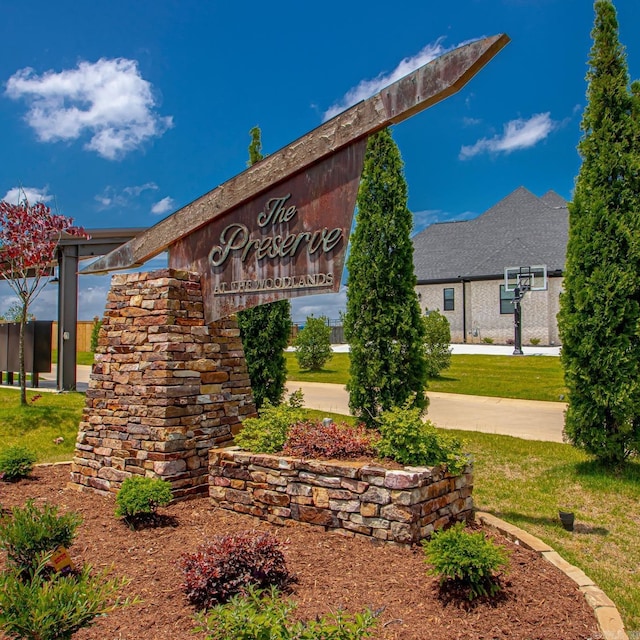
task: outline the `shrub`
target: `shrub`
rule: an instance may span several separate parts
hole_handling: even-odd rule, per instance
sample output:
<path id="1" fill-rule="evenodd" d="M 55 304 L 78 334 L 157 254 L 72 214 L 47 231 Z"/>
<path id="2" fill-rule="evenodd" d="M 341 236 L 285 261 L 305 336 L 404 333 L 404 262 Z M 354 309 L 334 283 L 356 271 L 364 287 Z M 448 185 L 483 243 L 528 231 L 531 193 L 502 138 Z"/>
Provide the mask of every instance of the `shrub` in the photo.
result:
<path id="1" fill-rule="evenodd" d="M 435 533 L 429 541 L 423 541 L 426 559 L 433 567 L 430 573 L 440 576 L 441 586 L 450 580 L 468 590 L 468 596 L 470 600 L 482 595 L 494 596 L 501 588 L 494 572 L 508 565 L 508 553 L 504 548 L 485 538 L 482 532 L 466 532 L 464 523 L 458 523 L 448 530 Z"/>
<path id="2" fill-rule="evenodd" d="M 266 399 L 263 405 L 259 417 L 244 420 L 240 433 L 235 436 L 234 443 L 244 449 L 260 453 L 273 453 L 281 451 L 285 443 L 290 426 L 302 420 L 303 416 L 301 409 L 302 396 L 301 392 L 297 392 L 290 397 L 289 402 L 274 406 Z"/>
<path id="3" fill-rule="evenodd" d="M 488 344 L 492 344 L 494 343 L 494 339 L 490 337 L 483 337 L 482 340 L 483 343 Z"/>
<path id="4" fill-rule="evenodd" d="M 90 566 L 86 566 L 76 575 L 50 574 L 47 565 L 51 554 L 40 554 L 26 581 L 14 567 L 0 574 L 0 626 L 8 637 L 29 640 L 66 640 L 71 638 L 76 631 L 92 624 L 93 619 L 131 602 L 117 597 L 117 592 L 129 581 L 125 579 L 108 578 L 107 571 L 92 575 Z"/>
<path id="5" fill-rule="evenodd" d="M 15 568 L 19 573 L 23 575 L 37 567 L 37 558 L 39 554 L 53 552 L 59 547 L 69 547 L 74 539 L 76 530 L 83 519 L 76 513 L 69 513 L 59 516 L 57 507 L 46 504 L 41 509 L 36 506 L 32 500 L 28 500 L 24 507 L 13 507 L 11 514 L 0 518 L 0 547 L 7 552 L 7 564 Z"/>
<path id="6" fill-rule="evenodd" d="M 171 484 L 167 481 L 157 478 L 138 476 L 126 478 L 116 496 L 116 508 L 115 515 L 131 522 L 144 519 L 154 515 L 158 507 L 168 505 L 172 499 Z"/>
<path id="7" fill-rule="evenodd" d="M 449 367 L 451 363 L 451 351 L 450 344 L 451 340 L 450 325 L 448 319 L 437 311 L 431 311 L 424 316 L 425 332 L 425 339 L 424 343 L 428 376 L 431 378 L 437 377 L 441 371 Z"/>
<path id="8" fill-rule="evenodd" d="M 305 458 L 337 458 L 344 459 L 375 455 L 376 434 L 362 425 L 354 427 L 345 423 L 337 424 L 332 421 L 326 424 L 320 421 L 303 421 L 297 423 L 290 428 L 283 450 L 284 454 Z"/>
<path id="9" fill-rule="evenodd" d="M 90 348 L 91 352 L 95 353 L 97 349 L 98 345 L 99 333 L 103 323 L 96 315 L 93 320 L 91 335 L 90 340 Z"/>
<path id="10" fill-rule="evenodd" d="M 217 605 L 206 614 L 201 614 L 196 618 L 199 625 L 195 631 L 207 632 L 206 640 L 358 640 L 372 637 L 373 629 L 376 624 L 376 615 L 368 609 L 359 614 L 352 615 L 339 611 L 334 614 L 329 614 L 313 621 L 294 621 L 291 617 L 297 605 L 290 599 L 282 599 L 275 588 L 264 593 L 249 587 L 246 596 L 234 596 L 228 604 Z"/>
<path id="11" fill-rule="evenodd" d="M 536 346 L 540 344 L 541 340 L 540 338 L 535 338 L 535 337 L 530 339 L 530 344 L 534 346 Z"/>
<path id="12" fill-rule="evenodd" d="M 295 356 L 301 369 L 317 371 L 322 369 L 326 362 L 330 360 L 333 354 L 331 347 L 331 329 L 328 325 L 328 319 L 324 316 L 316 318 L 312 315 L 306 318 L 305 325 L 303 329 L 299 332 L 294 341 L 295 351 Z"/>
<path id="13" fill-rule="evenodd" d="M 28 476 L 32 470 L 37 458 L 35 454 L 27 448 L 22 446 L 17 445 L 9 447 L 0 453 L 0 477 L 6 481 L 14 481 Z"/>
<path id="14" fill-rule="evenodd" d="M 284 555 L 276 538 L 266 533 L 248 532 L 215 537 L 212 542 L 200 549 L 197 553 L 185 554 L 179 562 L 185 577 L 183 589 L 190 603 L 199 609 L 207 609 L 217 604 L 226 602 L 234 595 L 246 592 L 250 586 L 261 588 L 273 586 L 283 589 L 293 580 L 286 567 Z"/>
<path id="15" fill-rule="evenodd" d="M 451 435 L 438 431 L 431 422 L 422 420 L 421 410 L 407 406 L 401 408 L 397 407 L 382 413 L 379 419 L 379 429 L 381 438 L 376 445 L 376 450 L 380 456 L 390 458 L 402 464 L 409 465 L 431 465 L 444 464 L 451 473 L 456 474 L 462 472 L 467 464 L 467 460 L 462 451 L 462 445 L 459 440 Z"/>

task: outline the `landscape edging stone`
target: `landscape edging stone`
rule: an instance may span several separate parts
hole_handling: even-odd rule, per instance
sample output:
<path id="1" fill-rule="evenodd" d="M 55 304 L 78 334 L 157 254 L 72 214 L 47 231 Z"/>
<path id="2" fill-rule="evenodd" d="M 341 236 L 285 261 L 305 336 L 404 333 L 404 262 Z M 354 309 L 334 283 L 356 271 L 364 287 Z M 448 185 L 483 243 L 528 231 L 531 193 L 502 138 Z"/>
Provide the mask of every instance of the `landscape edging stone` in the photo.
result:
<path id="1" fill-rule="evenodd" d="M 593 610 L 602 635 L 602 640 L 629 640 L 624 628 L 624 624 L 615 604 L 608 597 L 583 571 L 567 562 L 554 550 L 548 545 L 534 536 L 516 526 L 504 521 L 489 513 L 478 511 L 474 514 L 476 521 L 491 529 L 496 531 L 518 544 L 537 553 L 556 567 L 576 583 L 589 605 Z"/>

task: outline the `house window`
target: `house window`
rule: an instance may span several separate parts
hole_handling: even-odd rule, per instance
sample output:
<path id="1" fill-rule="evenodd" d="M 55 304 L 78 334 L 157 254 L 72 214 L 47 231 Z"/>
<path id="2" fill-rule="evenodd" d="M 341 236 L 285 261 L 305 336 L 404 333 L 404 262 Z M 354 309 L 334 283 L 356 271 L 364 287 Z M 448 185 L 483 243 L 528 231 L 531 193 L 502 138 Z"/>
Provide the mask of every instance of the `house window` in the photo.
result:
<path id="1" fill-rule="evenodd" d="M 500 285 L 500 314 L 514 314 L 514 307 L 513 303 L 514 295 L 514 291 L 510 291 L 505 289 L 505 285 Z"/>
<path id="2" fill-rule="evenodd" d="M 443 293 L 443 311 L 454 311 L 454 288 L 444 288 Z"/>

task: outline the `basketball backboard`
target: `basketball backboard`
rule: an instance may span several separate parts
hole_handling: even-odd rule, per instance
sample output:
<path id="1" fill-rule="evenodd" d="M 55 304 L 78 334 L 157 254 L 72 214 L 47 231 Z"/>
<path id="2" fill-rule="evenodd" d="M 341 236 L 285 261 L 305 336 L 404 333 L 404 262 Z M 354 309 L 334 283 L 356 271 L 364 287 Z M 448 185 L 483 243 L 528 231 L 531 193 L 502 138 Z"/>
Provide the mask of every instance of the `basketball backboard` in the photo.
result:
<path id="1" fill-rule="evenodd" d="M 527 266 L 509 267 L 505 268 L 505 291 L 514 291 L 517 286 L 524 290 L 539 291 L 547 289 L 547 269 L 546 265 L 535 265 L 531 266 Z"/>

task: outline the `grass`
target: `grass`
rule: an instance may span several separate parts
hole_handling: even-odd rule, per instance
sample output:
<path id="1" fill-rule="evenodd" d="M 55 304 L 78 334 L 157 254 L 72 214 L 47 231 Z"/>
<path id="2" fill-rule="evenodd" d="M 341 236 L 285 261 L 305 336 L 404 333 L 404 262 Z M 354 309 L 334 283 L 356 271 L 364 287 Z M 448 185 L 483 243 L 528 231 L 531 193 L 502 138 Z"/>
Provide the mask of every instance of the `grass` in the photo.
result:
<path id="1" fill-rule="evenodd" d="M 87 365 L 91 366 L 94 362 L 94 356 L 93 352 L 77 352 L 76 357 L 76 361 L 78 365 Z M 57 350 L 53 349 L 52 352 L 52 363 L 57 365 Z"/>
<path id="2" fill-rule="evenodd" d="M 32 450 L 37 456 L 39 462 L 52 462 L 72 459 L 78 428 L 85 399 L 83 394 L 77 393 L 60 394 L 48 393 L 39 394 L 37 390 L 27 390 L 28 405 L 21 408 L 19 400 L 19 389 L 0 389 L 0 450 L 16 444 L 22 444 Z M 62 444 L 55 444 L 54 440 L 60 437 L 64 438 Z"/>
<path id="3" fill-rule="evenodd" d="M 524 357 L 481 355 L 453 355 L 450 368 L 444 371 L 442 376 L 430 380 L 428 387 L 430 391 L 522 399 L 556 401 L 564 400 L 566 392 L 563 380 L 563 374 L 559 358 L 551 356 L 528 356 Z M 303 382 L 318 382 L 346 384 L 349 378 L 349 353 L 335 353 L 323 370 L 316 372 L 300 370 L 294 353 L 287 352 L 286 356 L 289 380 Z"/>

